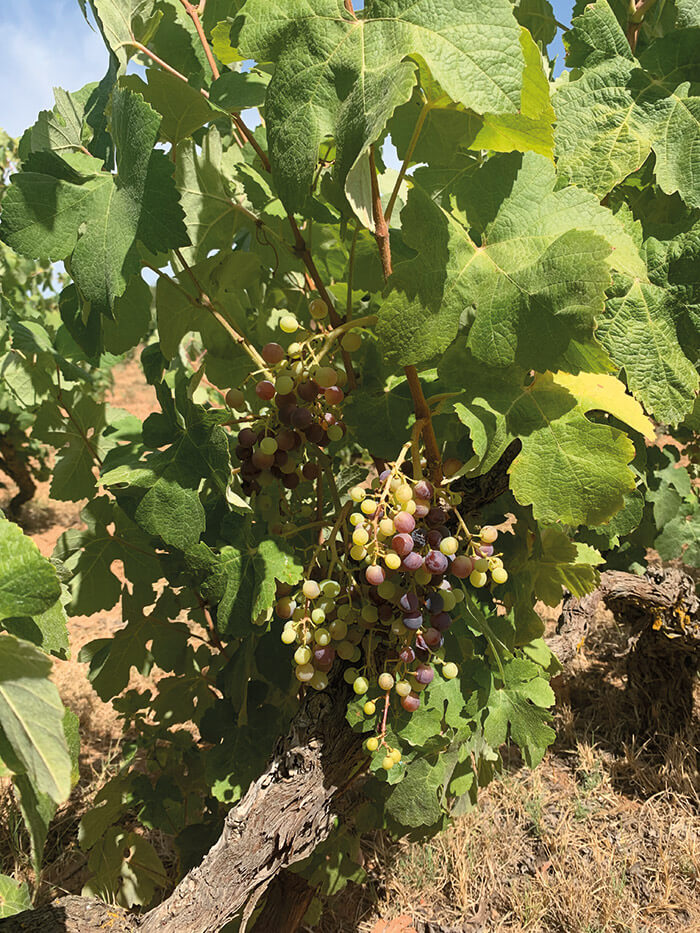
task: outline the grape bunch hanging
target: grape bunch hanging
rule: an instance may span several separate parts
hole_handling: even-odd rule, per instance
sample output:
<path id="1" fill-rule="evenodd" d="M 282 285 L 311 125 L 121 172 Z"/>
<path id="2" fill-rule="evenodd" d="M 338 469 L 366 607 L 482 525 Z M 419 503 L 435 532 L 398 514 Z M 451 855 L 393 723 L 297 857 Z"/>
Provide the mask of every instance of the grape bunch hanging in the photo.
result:
<path id="1" fill-rule="evenodd" d="M 381 765 L 388 770 L 401 761 L 400 752 L 386 741 L 388 715 L 393 704 L 412 714 L 421 707 L 421 694 L 438 673 L 448 680 L 458 676 L 458 667 L 443 654 L 444 633 L 452 627 L 454 607 L 465 598 L 465 583 L 477 588 L 504 583 L 509 576 L 494 548 L 499 532 L 489 525 L 472 535 L 457 510 L 460 495 L 402 473 L 399 460 L 373 480 L 350 490 L 351 504 L 344 508 L 323 550 L 316 552 L 300 589 L 283 593 L 276 605 L 277 615 L 284 620 L 282 642 L 295 646 L 294 658 L 296 678 L 320 691 L 327 686 L 330 669 L 338 658 L 345 663 L 344 677 L 358 697 L 368 696 L 363 709 L 368 718 L 377 715 L 377 702 L 383 699 L 383 711 L 376 733 L 365 742 L 368 751 L 382 755 Z"/>

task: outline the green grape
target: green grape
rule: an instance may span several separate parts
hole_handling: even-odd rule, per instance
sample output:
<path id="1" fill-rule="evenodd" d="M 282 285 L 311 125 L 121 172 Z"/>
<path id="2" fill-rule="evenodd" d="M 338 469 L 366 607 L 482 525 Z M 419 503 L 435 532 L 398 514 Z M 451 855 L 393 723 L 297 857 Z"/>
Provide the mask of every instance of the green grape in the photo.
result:
<path id="1" fill-rule="evenodd" d="M 341 659 L 347 661 L 351 660 L 355 651 L 355 646 L 346 640 L 342 640 L 336 647 L 336 652 Z"/>
<path id="2" fill-rule="evenodd" d="M 459 545 L 458 540 L 451 536 L 443 538 L 440 544 L 440 551 L 445 555 L 449 556 L 453 555 L 457 552 Z"/>
<path id="3" fill-rule="evenodd" d="M 307 683 L 311 681 L 316 672 L 311 664 L 296 666 L 295 675 L 298 680 L 303 683 Z"/>
<path id="4" fill-rule="evenodd" d="M 305 597 L 309 599 L 316 599 L 320 594 L 320 588 L 318 583 L 314 580 L 308 580 L 303 583 L 302 590 Z"/>
<path id="5" fill-rule="evenodd" d="M 379 742 L 377 738 L 371 737 L 366 740 L 365 746 L 368 751 L 373 752 L 377 750 L 379 746 Z"/>
<path id="6" fill-rule="evenodd" d="M 380 674 L 378 678 L 378 684 L 381 690 L 386 691 L 391 690 L 394 685 L 394 678 L 389 672 L 385 672 Z"/>
<path id="7" fill-rule="evenodd" d="M 396 592 L 396 586 L 391 580 L 384 580 L 377 588 L 377 592 L 380 597 L 385 600 L 391 600 Z"/>
<path id="8" fill-rule="evenodd" d="M 378 610 L 374 605 L 367 603 L 362 607 L 360 615 L 365 622 L 372 624 L 376 622 L 378 618 Z"/>
<path id="9" fill-rule="evenodd" d="M 352 501 L 358 503 L 362 502 L 366 495 L 365 489 L 359 486 L 354 486 L 356 487 L 351 488 L 349 494 Z"/>
<path id="10" fill-rule="evenodd" d="M 408 503 L 413 497 L 412 489 L 408 484 L 402 483 L 397 488 L 394 493 L 396 500 L 401 503 Z"/>
<path id="11" fill-rule="evenodd" d="M 491 526 L 483 526 L 480 532 L 480 536 L 481 540 L 484 544 L 493 544 L 496 540 L 498 536 L 498 532 L 497 529 Z"/>
<path id="12" fill-rule="evenodd" d="M 245 397 L 242 391 L 237 388 L 232 388 L 227 391 L 225 398 L 226 403 L 231 409 L 238 410 L 243 410 L 245 407 Z"/>
<path id="13" fill-rule="evenodd" d="M 380 521 L 378 526 L 379 530 L 385 537 L 389 537 L 395 535 L 396 529 L 393 520 L 387 517 Z"/>
<path id="14" fill-rule="evenodd" d="M 369 688 L 369 684 L 366 678 L 362 676 L 358 676 L 354 681 L 352 685 L 354 692 L 358 695 L 363 695 L 367 692 Z"/>
<path id="15" fill-rule="evenodd" d="M 286 314 L 281 317 L 279 323 L 280 329 L 285 333 L 292 334 L 300 327 L 298 321 L 294 315 L 290 314 Z"/>
<path id="16" fill-rule="evenodd" d="M 325 628 L 318 628 L 314 633 L 314 639 L 317 644 L 324 647 L 330 644 L 331 638 L 329 631 Z"/>
<path id="17" fill-rule="evenodd" d="M 304 646 L 300 646 L 296 651 L 294 655 L 294 660 L 297 665 L 306 665 L 311 661 L 312 653 L 309 647 Z"/>
<path id="18" fill-rule="evenodd" d="M 343 604 L 338 607 L 337 614 L 340 619 L 347 620 L 351 616 L 353 612 L 352 608 L 350 604 Z"/>
<path id="19" fill-rule="evenodd" d="M 404 680 L 400 680 L 396 682 L 394 689 L 396 693 L 402 697 L 408 696 L 411 692 L 411 685 L 408 681 Z"/>
<path id="20" fill-rule="evenodd" d="M 359 561 L 363 560 L 366 557 L 367 553 L 366 549 L 362 546 L 358 545 L 354 545 L 350 551 L 350 555 L 354 560 Z"/>
<path id="21" fill-rule="evenodd" d="M 327 316 L 329 311 L 328 306 L 325 301 L 319 298 L 315 298 L 309 304 L 309 312 L 314 319 L 319 320 Z"/>
<path id="22" fill-rule="evenodd" d="M 373 515 L 376 510 L 377 506 L 377 502 L 373 499 L 369 498 L 365 498 L 362 502 L 360 507 L 362 512 L 365 515 Z"/>
<path id="23" fill-rule="evenodd" d="M 281 641 L 286 645 L 293 644 L 296 640 L 296 633 L 293 628 L 285 628 L 281 635 Z"/>
<path id="24" fill-rule="evenodd" d="M 329 624 L 328 628 L 333 640 L 340 640 L 344 639 L 347 632 L 347 625 L 342 619 L 336 619 Z"/>
<path id="25" fill-rule="evenodd" d="M 397 749 L 393 749 L 389 754 L 392 758 L 396 764 L 400 763 L 402 758 L 401 752 Z"/>
<path id="26" fill-rule="evenodd" d="M 489 558 L 477 558 L 474 562 L 474 570 L 483 573 L 489 569 Z"/>
<path id="27" fill-rule="evenodd" d="M 400 568 L 402 561 L 398 554 L 394 552 L 388 552 L 384 559 L 385 564 L 389 570 L 397 570 Z"/>
<path id="28" fill-rule="evenodd" d="M 364 705 L 363 710 L 366 716 L 370 716 L 375 714 L 376 710 L 376 706 L 374 701 L 367 701 Z"/>
<path id="29" fill-rule="evenodd" d="M 326 673 L 320 671 L 316 671 L 310 681 L 310 686 L 318 691 L 326 689 L 329 681 Z"/>
<path id="30" fill-rule="evenodd" d="M 442 666 L 442 673 L 445 678 L 449 680 L 455 678 L 458 674 L 458 670 L 457 665 L 452 662 L 448 662 Z"/>
<path id="31" fill-rule="evenodd" d="M 283 375 L 278 377 L 275 383 L 275 388 L 277 393 L 284 396 L 290 394 L 294 388 L 294 381 L 289 375 Z"/>
<path id="32" fill-rule="evenodd" d="M 343 437 L 343 429 L 338 425 L 332 425 L 328 428 L 327 435 L 330 441 L 334 443 L 340 441 Z"/>
<path id="33" fill-rule="evenodd" d="M 350 667 L 345 670 L 343 675 L 345 682 L 349 684 L 353 684 L 355 680 L 359 677 L 359 673 L 354 667 Z"/>
<path id="34" fill-rule="evenodd" d="M 341 588 L 337 581 L 328 579 L 330 580 L 324 580 L 321 584 L 322 593 L 326 596 L 334 599 L 341 593 Z"/>
<path id="35" fill-rule="evenodd" d="M 319 608 L 315 608 L 311 614 L 311 618 L 314 623 L 315 624 L 319 625 L 325 621 L 326 615 L 323 609 Z"/>
<path id="36" fill-rule="evenodd" d="M 508 579 L 508 574 L 506 570 L 501 567 L 497 567 L 492 571 L 491 575 L 494 583 L 499 584 L 504 584 Z"/>
<path id="37" fill-rule="evenodd" d="M 264 454 L 268 455 L 272 455 L 277 451 L 278 447 L 278 443 L 276 439 L 272 437 L 264 437 L 260 443 L 259 448 Z"/>
<path id="38" fill-rule="evenodd" d="M 350 524 L 355 527 L 361 525 L 365 519 L 364 515 L 359 512 L 355 512 L 350 515 L 349 520 Z"/>
<path id="39" fill-rule="evenodd" d="M 353 543 L 358 546 L 363 546 L 367 544 L 369 540 L 369 534 L 364 527 L 357 527 L 354 531 L 352 537 Z"/>
<path id="40" fill-rule="evenodd" d="M 359 332 L 354 331 L 350 331 L 344 335 L 341 341 L 341 348 L 350 353 L 355 352 L 359 349 L 362 343 L 362 338 Z"/>
<path id="41" fill-rule="evenodd" d="M 469 578 L 471 584 L 476 588 L 481 588 L 486 584 L 487 580 L 487 575 L 484 573 L 474 569 Z"/>
<path id="42" fill-rule="evenodd" d="M 386 771 L 390 771 L 395 765 L 394 759 L 388 754 L 382 761 L 382 766 Z"/>

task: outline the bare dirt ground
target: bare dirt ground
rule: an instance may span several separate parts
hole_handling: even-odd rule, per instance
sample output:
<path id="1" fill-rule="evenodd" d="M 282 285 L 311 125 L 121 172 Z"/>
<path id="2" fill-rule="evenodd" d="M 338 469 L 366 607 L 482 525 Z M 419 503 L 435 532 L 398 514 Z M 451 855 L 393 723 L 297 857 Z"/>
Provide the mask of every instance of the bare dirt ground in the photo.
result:
<path id="1" fill-rule="evenodd" d="M 560 688 L 556 715 L 557 741 L 535 773 L 524 768 L 516 754 L 510 755 L 503 773 L 481 796 L 479 808 L 455 821 L 447 832 L 425 843 L 394 843 L 379 833 L 364 848 L 366 884 L 349 886 L 338 897 L 324 903 L 320 923 L 306 929 L 324 933 L 611 933 L 700 933 L 700 779 L 698 773 L 699 715 L 687 734 L 673 738 L 662 752 L 639 744 L 629 726 L 635 720 L 624 695 L 626 636 L 604 612 Z M 77 843 L 77 825 L 98 787 L 119 763 L 120 729 L 116 714 L 93 693 L 77 654 L 84 643 L 115 631 L 121 624 L 118 608 L 89 617 L 76 617 L 70 621 L 71 660 L 55 662 L 54 677 L 65 703 L 79 715 L 81 728 L 80 780 L 69 802 L 58 813 L 47 844 L 41 899 L 80 891 L 86 875 L 85 858 Z M 25 529 L 48 557 L 63 530 L 80 526 L 80 504 L 53 502 L 44 484 L 22 517 Z M 7 793 L 0 800 L 0 871 L 30 875 L 28 843 Z M 145 384 L 136 359 L 117 368 L 111 402 L 144 419 L 156 406 L 153 389 Z M 11 496 L 11 488 L 0 489 L 0 509 Z"/>

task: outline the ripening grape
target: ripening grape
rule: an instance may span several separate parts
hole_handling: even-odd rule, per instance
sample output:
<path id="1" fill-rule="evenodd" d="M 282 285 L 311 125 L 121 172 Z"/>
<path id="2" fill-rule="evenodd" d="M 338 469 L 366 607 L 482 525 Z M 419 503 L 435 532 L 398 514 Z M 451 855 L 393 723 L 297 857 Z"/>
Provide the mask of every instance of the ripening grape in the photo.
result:
<path id="1" fill-rule="evenodd" d="M 324 397 L 327 403 L 331 405 L 339 405 L 344 399 L 344 393 L 342 389 L 336 385 L 325 389 L 324 393 Z"/>
<path id="2" fill-rule="evenodd" d="M 458 670 L 457 665 L 452 662 L 447 662 L 442 667 L 442 676 L 449 680 L 454 679 L 458 674 Z"/>
<path id="3" fill-rule="evenodd" d="M 402 707 L 408 712 L 414 712 L 420 707 L 420 697 L 412 691 L 407 695 L 403 696 L 401 703 Z"/>
<path id="4" fill-rule="evenodd" d="M 471 558 L 465 555 L 460 555 L 453 560 L 450 570 L 458 579 L 465 579 L 470 576 L 474 568 L 473 562 Z"/>
<path id="5" fill-rule="evenodd" d="M 330 367 L 319 367 L 314 376 L 316 382 L 321 388 L 326 389 L 336 385 L 337 377 L 336 371 Z"/>
<path id="6" fill-rule="evenodd" d="M 404 557 L 412 551 L 414 546 L 414 541 L 410 534 L 405 533 L 395 534 L 392 540 L 392 548 L 400 557 Z"/>
<path id="7" fill-rule="evenodd" d="M 280 329 L 285 333 L 292 334 L 299 328 L 299 323 L 295 316 L 291 314 L 286 314 L 281 317 L 279 323 Z"/>
<path id="8" fill-rule="evenodd" d="M 446 477 L 451 477 L 458 473 L 464 464 L 461 461 L 455 458 L 447 458 L 443 464 L 443 472 Z"/>
<path id="9" fill-rule="evenodd" d="M 352 685 L 354 690 L 355 694 L 359 695 L 363 695 L 367 692 L 369 688 L 369 684 L 366 678 L 359 675 L 354 681 Z"/>
<path id="10" fill-rule="evenodd" d="M 285 350 L 281 345 L 275 342 L 271 342 L 264 345 L 261 351 L 261 354 L 264 361 L 270 365 L 275 365 L 281 362 L 285 357 Z"/>
<path id="11" fill-rule="evenodd" d="M 328 306 L 325 301 L 319 298 L 315 298 L 309 304 L 309 311 L 312 318 L 319 320 L 327 316 L 329 311 Z"/>
<path id="12" fill-rule="evenodd" d="M 306 580 L 302 587 L 302 591 L 305 597 L 309 599 L 316 599 L 320 594 L 320 585 L 314 580 Z"/>
<path id="13" fill-rule="evenodd" d="M 403 565 L 408 572 L 416 572 L 416 581 L 421 585 L 429 581 L 432 575 L 426 570 L 424 576 L 420 574 L 423 570 L 424 558 L 417 551 L 407 554 L 403 561 Z"/>
<path id="14" fill-rule="evenodd" d="M 423 637 L 426 644 L 431 648 L 437 647 L 442 641 L 442 635 L 436 628 L 430 627 L 423 632 Z"/>
<path id="15" fill-rule="evenodd" d="M 414 487 L 414 493 L 417 499 L 430 500 L 432 497 L 434 491 L 432 486 L 427 480 L 419 480 Z"/>
<path id="16" fill-rule="evenodd" d="M 419 664 L 414 673 L 415 679 L 421 684 L 426 686 L 432 682 L 434 676 L 434 672 L 431 666 Z"/>
<path id="17" fill-rule="evenodd" d="M 393 517 L 393 524 L 395 527 L 397 532 L 410 534 L 415 529 L 416 525 L 414 517 L 409 513 L 405 511 L 400 511 Z"/>
<path id="18" fill-rule="evenodd" d="M 268 380 L 262 380 L 256 384 L 255 389 L 256 394 L 263 400 L 268 401 L 274 397 L 275 393 L 275 388 L 272 382 Z"/>
<path id="19" fill-rule="evenodd" d="M 365 576 L 368 583 L 373 586 L 378 586 L 385 581 L 385 573 L 382 567 L 378 565 L 370 565 L 365 572 Z"/>
<path id="20" fill-rule="evenodd" d="M 474 587 L 479 588 L 483 587 L 487 581 L 487 577 L 486 573 L 481 572 L 475 569 L 471 574 L 469 578 L 470 582 Z"/>
<path id="21" fill-rule="evenodd" d="M 225 395 L 225 402 L 230 408 L 238 410 L 245 408 L 245 398 L 243 392 L 238 388 L 230 388 Z"/>
<path id="22" fill-rule="evenodd" d="M 502 567 L 498 567 L 492 570 L 491 575 L 494 583 L 499 584 L 504 584 L 508 579 L 508 574 L 506 570 Z"/>
<path id="23" fill-rule="evenodd" d="M 482 542 L 487 545 L 493 544 L 496 540 L 498 536 L 498 530 L 492 526 L 483 526 L 480 532 L 480 537 Z"/>
<path id="24" fill-rule="evenodd" d="M 368 751 L 373 752 L 377 750 L 379 746 L 379 740 L 375 737 L 370 737 L 365 741 L 365 746 Z"/>
<path id="25" fill-rule="evenodd" d="M 257 440 L 257 434 L 249 428 L 244 428 L 239 432 L 237 440 L 240 446 L 249 448 L 254 446 Z"/>
<path id="26" fill-rule="evenodd" d="M 425 568 L 433 574 L 442 574 L 447 570 L 449 563 L 447 557 L 439 551 L 432 550 L 428 552 L 425 558 Z"/>
<path id="27" fill-rule="evenodd" d="M 381 690 L 386 691 L 391 690 L 394 685 L 394 678 L 389 672 L 384 672 L 378 676 L 378 684 Z"/>
<path id="28" fill-rule="evenodd" d="M 405 680 L 400 680 L 396 682 L 394 689 L 399 696 L 404 697 L 408 696 L 411 692 L 411 686 L 409 682 Z"/>

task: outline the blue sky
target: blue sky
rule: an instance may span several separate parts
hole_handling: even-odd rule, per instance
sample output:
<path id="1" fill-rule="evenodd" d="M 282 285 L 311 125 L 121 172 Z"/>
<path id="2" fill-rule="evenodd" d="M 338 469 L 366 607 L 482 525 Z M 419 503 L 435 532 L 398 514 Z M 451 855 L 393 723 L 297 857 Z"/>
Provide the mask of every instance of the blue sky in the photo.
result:
<path id="1" fill-rule="evenodd" d="M 53 103 L 52 86 L 59 86 L 71 91 L 103 76 L 107 66 L 107 56 L 100 35 L 87 26 L 76 0 L 0 0 L 0 86 L 4 90 L 0 96 L 0 126 L 12 135 L 18 135 L 33 122 L 40 110 L 50 108 Z M 573 0 L 554 0 L 555 12 L 560 22 L 569 25 Z M 563 48 L 558 37 L 555 49 L 563 59 Z"/>

